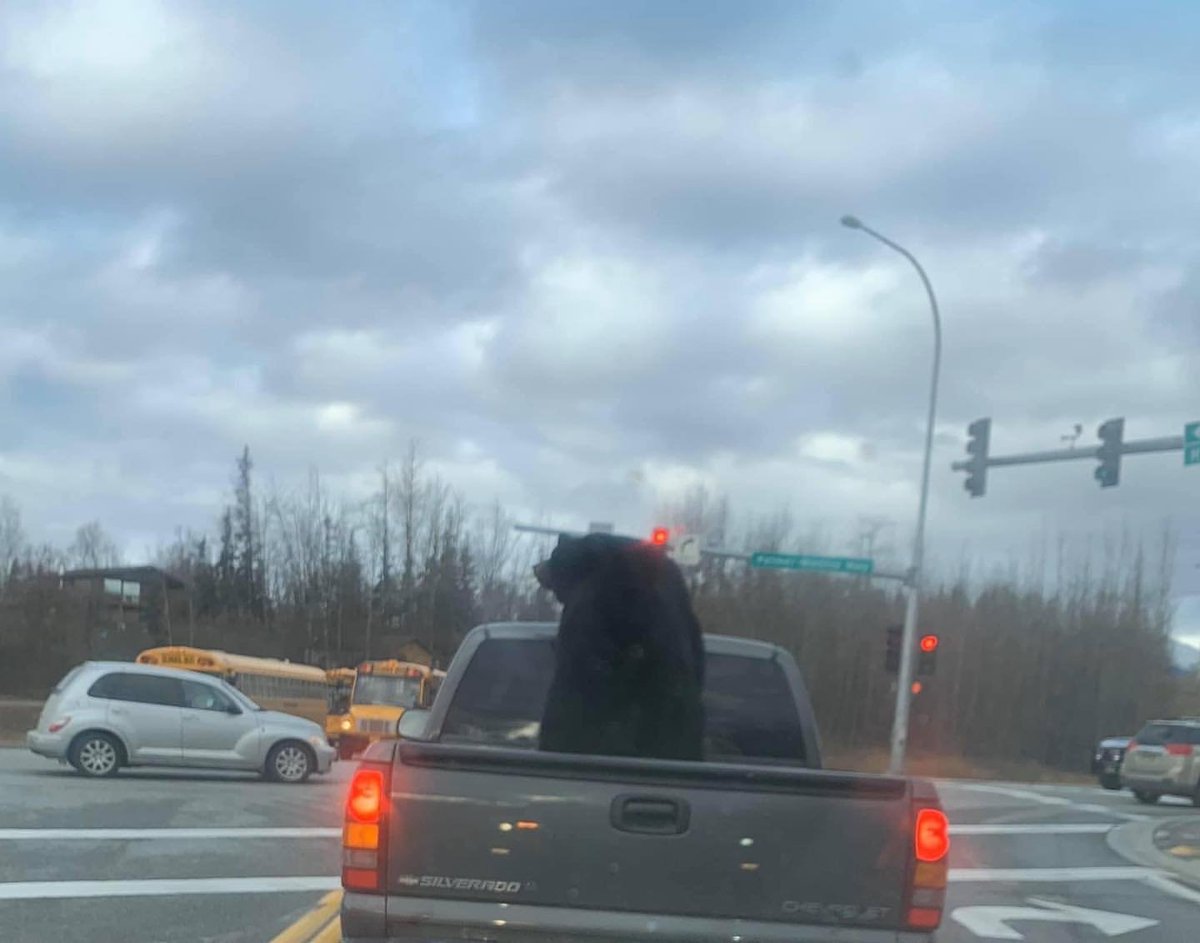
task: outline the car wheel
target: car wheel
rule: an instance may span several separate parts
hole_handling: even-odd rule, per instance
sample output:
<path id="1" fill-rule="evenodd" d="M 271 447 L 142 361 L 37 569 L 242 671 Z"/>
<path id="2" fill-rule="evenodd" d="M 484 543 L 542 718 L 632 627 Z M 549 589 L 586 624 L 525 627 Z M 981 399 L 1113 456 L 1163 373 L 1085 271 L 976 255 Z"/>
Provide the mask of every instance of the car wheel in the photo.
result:
<path id="1" fill-rule="evenodd" d="M 1194 807 L 1200 808 L 1200 782 L 1198 782 L 1195 790 L 1192 797 L 1192 802 Z"/>
<path id="2" fill-rule="evenodd" d="M 1134 790 L 1133 794 L 1137 801 L 1143 804 L 1152 805 L 1157 803 L 1160 797 L 1159 793 L 1150 792 L 1142 790 Z"/>
<path id="3" fill-rule="evenodd" d="M 1102 777 L 1100 780 L 1100 784 L 1104 789 L 1116 791 L 1121 789 L 1121 784 L 1119 778 L 1115 777 Z"/>
<path id="4" fill-rule="evenodd" d="M 68 755 L 69 761 L 74 768 L 83 775 L 91 777 L 107 777 L 115 775 L 121 765 L 122 751 L 120 743 L 111 735 L 101 732 L 83 733 L 72 742 Z"/>
<path id="5" fill-rule="evenodd" d="M 271 781 L 289 783 L 303 783 L 309 778 L 315 767 L 315 760 L 312 753 L 306 745 L 293 741 L 285 741 L 272 747 L 268 754 L 265 766 L 265 774 Z"/>

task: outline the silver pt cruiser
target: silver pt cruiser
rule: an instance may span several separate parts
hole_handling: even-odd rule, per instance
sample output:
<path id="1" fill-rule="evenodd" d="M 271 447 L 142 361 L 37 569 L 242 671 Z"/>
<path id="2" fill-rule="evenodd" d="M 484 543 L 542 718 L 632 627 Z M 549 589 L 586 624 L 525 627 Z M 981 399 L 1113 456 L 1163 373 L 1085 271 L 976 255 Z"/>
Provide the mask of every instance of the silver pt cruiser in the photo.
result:
<path id="1" fill-rule="evenodd" d="M 73 669 L 59 682 L 45 704 L 36 729 L 27 733 L 27 745 L 34 753 L 68 762 L 82 774 L 94 777 L 112 776 L 123 766 L 163 766 L 258 771 L 271 780 L 298 784 L 314 773 L 328 773 L 335 755 L 319 725 L 300 717 L 264 710 L 242 693 L 221 680 L 178 669 L 119 662 L 86 662 Z"/>

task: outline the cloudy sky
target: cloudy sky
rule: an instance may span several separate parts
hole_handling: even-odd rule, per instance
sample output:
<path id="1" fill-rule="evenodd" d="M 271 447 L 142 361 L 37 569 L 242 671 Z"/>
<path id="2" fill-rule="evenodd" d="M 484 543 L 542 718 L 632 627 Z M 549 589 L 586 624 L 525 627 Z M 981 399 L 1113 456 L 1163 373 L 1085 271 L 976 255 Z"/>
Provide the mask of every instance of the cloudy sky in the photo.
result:
<path id="1" fill-rule="evenodd" d="M 836 221 L 853 211 L 921 256 L 942 300 L 946 347 L 929 526 L 935 558 L 1001 560 L 1057 535 L 1156 534 L 1169 521 L 1181 540 L 1175 576 L 1182 633 L 1200 636 L 1200 475 L 1173 453 L 1128 458 L 1120 488 L 1100 491 L 1086 462 L 993 471 L 986 499 L 970 500 L 952 471 L 971 419 L 992 415 L 994 453 L 1058 447 L 1077 421 L 1089 443 L 1100 420 L 1125 415 L 1128 438 L 1176 434 L 1200 413 L 1200 195 L 1199 8 L 1190 3 L 740 2 L 355 3 L 6 2 L 0 8 L 0 373 L 8 394 L 0 419 L 0 491 L 19 503 L 30 537 L 66 543 L 79 522 L 97 517 L 134 557 L 183 526 L 211 528 L 241 445 L 250 444 L 260 473 L 286 487 L 316 465 L 332 488 L 351 497 L 372 487 L 373 469 L 416 437 L 429 463 L 480 505 L 499 498 L 520 514 L 646 530 L 662 500 L 697 482 L 726 493 L 744 516 L 783 506 L 847 546 L 863 519 L 889 518 L 902 548 L 914 515 L 931 347 L 929 312 L 918 281 L 902 259 Z"/>

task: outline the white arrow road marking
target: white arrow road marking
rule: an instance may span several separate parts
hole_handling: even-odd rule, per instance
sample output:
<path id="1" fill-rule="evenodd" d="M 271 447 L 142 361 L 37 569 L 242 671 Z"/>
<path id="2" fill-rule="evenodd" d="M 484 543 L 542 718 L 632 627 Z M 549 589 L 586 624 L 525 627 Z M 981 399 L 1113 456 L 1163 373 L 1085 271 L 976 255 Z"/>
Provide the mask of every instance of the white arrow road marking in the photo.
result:
<path id="1" fill-rule="evenodd" d="M 1027 902 L 1037 907 L 1005 906 L 979 906 L 959 907 L 952 911 L 951 918 L 980 938 L 1005 940 L 1023 940 L 1023 935 L 1009 926 L 1008 922 L 1020 920 L 1061 923 L 1078 923 L 1092 926 L 1108 937 L 1118 936 L 1157 925 L 1159 921 L 1127 914 L 1083 908 L 1030 897 Z"/>

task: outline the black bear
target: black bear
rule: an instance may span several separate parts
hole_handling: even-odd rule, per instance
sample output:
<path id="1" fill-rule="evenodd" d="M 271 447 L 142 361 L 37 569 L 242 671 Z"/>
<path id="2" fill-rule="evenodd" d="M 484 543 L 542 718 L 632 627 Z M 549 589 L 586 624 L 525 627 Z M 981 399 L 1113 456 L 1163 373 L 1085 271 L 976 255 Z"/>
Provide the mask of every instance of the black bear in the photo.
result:
<path id="1" fill-rule="evenodd" d="M 662 549 L 637 540 L 602 534 L 561 538 L 550 557 L 533 568 L 539 582 L 553 592 L 563 606 L 556 644 L 556 668 L 543 713 L 539 744 L 544 751 L 697 760 L 703 757 L 704 718 L 703 711 L 704 651 L 700 625 L 693 611 L 682 574 Z"/>

